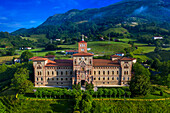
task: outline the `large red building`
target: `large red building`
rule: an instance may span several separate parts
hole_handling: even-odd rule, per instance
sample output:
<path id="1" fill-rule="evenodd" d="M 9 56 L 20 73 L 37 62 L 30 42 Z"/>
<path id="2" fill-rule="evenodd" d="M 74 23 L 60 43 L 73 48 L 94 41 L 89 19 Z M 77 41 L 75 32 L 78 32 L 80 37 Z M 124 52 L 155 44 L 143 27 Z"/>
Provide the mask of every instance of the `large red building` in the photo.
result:
<path id="1" fill-rule="evenodd" d="M 71 87 L 73 83 L 74 84 L 78 84 L 85 85 L 86 82 L 94 84 L 95 87 L 106 87 L 121 86 L 125 86 L 131 78 L 131 76 L 132 64 L 134 59 L 125 57 L 123 57 L 116 55 L 112 55 L 110 59 L 93 59 L 93 54 L 87 52 L 87 44 L 88 43 L 83 40 L 78 43 L 78 53 L 74 54 L 73 53 L 73 58 L 68 60 L 55 60 L 54 58 L 50 58 L 50 56 L 45 56 L 47 57 L 45 58 L 37 58 L 33 60 L 34 72 L 34 76 L 35 80 L 34 82 L 35 86 L 48 86 L 67 87 Z"/>

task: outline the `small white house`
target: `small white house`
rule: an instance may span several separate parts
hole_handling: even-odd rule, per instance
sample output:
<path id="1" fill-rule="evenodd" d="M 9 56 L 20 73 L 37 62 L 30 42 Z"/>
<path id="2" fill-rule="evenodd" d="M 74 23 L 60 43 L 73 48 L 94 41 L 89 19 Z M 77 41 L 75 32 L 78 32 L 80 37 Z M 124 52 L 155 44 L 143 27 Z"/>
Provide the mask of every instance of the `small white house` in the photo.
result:
<path id="1" fill-rule="evenodd" d="M 61 41 L 61 39 L 54 39 L 57 41 Z"/>
<path id="2" fill-rule="evenodd" d="M 153 37 L 154 40 L 161 39 L 163 39 L 163 37 L 155 37 L 157 36 Z"/>
<path id="3" fill-rule="evenodd" d="M 14 63 L 20 63 L 21 62 L 20 58 L 15 58 L 14 61 Z"/>
<path id="4" fill-rule="evenodd" d="M 25 50 L 31 50 L 33 48 L 29 47 L 25 47 Z"/>

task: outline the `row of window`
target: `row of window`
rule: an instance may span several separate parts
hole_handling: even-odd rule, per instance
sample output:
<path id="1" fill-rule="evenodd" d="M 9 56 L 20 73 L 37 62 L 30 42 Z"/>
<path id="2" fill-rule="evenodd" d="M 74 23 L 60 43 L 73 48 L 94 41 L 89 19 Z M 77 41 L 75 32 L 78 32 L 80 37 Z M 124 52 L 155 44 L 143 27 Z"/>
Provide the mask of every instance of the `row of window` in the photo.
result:
<path id="1" fill-rule="evenodd" d="M 103 71 L 98 71 L 99 76 L 102 72 L 104 76 L 107 72 L 107 75 L 111 75 L 110 74 L 114 75 L 114 71 L 112 71 L 112 73 L 109 71 L 105 71 L 101 72 Z M 96 71 L 94 71 L 94 75 L 96 75 Z M 119 71 L 117 71 L 117 76 L 119 73 Z"/>
<path id="2" fill-rule="evenodd" d="M 70 78 L 62 78 L 60 79 L 61 81 L 66 80 L 72 80 L 72 78 L 68 79 Z M 52 81 L 55 80 L 59 80 L 59 78 L 54 79 L 56 78 L 49 79 L 51 78 L 48 78 L 47 81 L 52 80 Z"/>
<path id="3" fill-rule="evenodd" d="M 106 80 L 110 80 L 109 76 L 108 78 L 102 77 L 98 77 L 98 80 Z M 116 77 L 116 80 L 119 80 L 119 77 Z M 128 78 L 127 76 L 127 80 L 130 80 L 129 76 Z M 114 80 L 114 77 L 112 77 L 111 80 Z M 125 80 L 125 77 L 123 77 L 123 80 Z M 97 80 L 97 78 L 94 78 L 94 80 Z M 102 78 L 103 78 L 104 79 L 102 79 Z"/>
<path id="4" fill-rule="evenodd" d="M 128 75 L 128 71 L 124 71 L 124 75 Z"/>
<path id="5" fill-rule="evenodd" d="M 39 70 L 37 74 L 39 75 L 42 75 L 42 72 L 40 71 Z"/>
<path id="6" fill-rule="evenodd" d="M 47 69 L 73 69 L 70 67 L 47 67 Z"/>
<path id="7" fill-rule="evenodd" d="M 85 44 L 80 44 L 80 47 L 85 47 Z"/>
<path id="8" fill-rule="evenodd" d="M 72 71 L 68 72 L 70 71 L 65 71 L 65 75 L 72 75 Z M 62 70 L 59 74 L 59 70 L 58 72 L 57 70 L 56 75 L 63 75 L 64 73 Z M 50 73 L 51 72 L 47 71 L 47 75 L 50 75 Z M 54 71 L 53 72 L 52 70 L 51 75 L 54 75 Z"/>
<path id="9" fill-rule="evenodd" d="M 43 77 L 39 78 L 37 76 L 36 81 L 43 81 Z M 72 80 L 72 78 L 68 79 L 70 78 L 61 78 L 60 80 L 62 81 L 63 80 Z M 52 80 L 52 81 L 54 80 L 58 80 L 60 79 L 59 78 L 54 79 L 56 78 L 49 79 L 51 78 L 48 78 L 47 81 Z"/>
<path id="10" fill-rule="evenodd" d="M 37 83 L 37 85 L 43 85 L 43 83 Z M 60 84 L 65 84 L 62 82 L 61 82 Z M 55 84 L 59 84 L 58 82 Z"/>

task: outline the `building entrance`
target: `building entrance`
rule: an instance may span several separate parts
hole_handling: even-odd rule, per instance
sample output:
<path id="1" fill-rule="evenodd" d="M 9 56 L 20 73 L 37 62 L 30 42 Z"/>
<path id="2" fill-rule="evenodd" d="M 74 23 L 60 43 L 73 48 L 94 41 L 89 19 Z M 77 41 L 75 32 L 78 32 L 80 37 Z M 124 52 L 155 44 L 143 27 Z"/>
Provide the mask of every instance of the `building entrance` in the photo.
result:
<path id="1" fill-rule="evenodd" d="M 81 86 L 85 86 L 85 80 L 81 80 Z"/>

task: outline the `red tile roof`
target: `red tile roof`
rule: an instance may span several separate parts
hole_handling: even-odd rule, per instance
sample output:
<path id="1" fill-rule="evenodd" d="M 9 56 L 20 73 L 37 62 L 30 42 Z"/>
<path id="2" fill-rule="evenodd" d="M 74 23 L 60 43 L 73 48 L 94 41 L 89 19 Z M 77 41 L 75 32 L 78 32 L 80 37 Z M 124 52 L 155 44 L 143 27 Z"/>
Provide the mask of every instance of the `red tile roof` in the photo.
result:
<path id="1" fill-rule="evenodd" d="M 72 59 L 68 59 L 70 60 L 56 60 L 51 62 L 51 61 L 47 63 L 46 67 L 47 65 L 47 67 L 50 66 L 73 66 L 73 62 Z"/>
<path id="2" fill-rule="evenodd" d="M 45 61 L 49 59 L 46 58 L 35 58 L 37 59 L 33 59 L 33 61 Z"/>
<path id="3" fill-rule="evenodd" d="M 119 60 L 111 61 L 113 60 L 103 59 L 93 59 L 93 64 L 94 68 L 96 66 L 120 66 L 119 62 L 117 61 Z"/>
<path id="4" fill-rule="evenodd" d="M 45 58 L 52 58 L 56 56 L 54 55 L 49 55 L 45 56 Z"/>
<path id="5" fill-rule="evenodd" d="M 77 42 L 80 43 L 88 43 L 84 41 L 79 41 L 81 42 Z"/>
<path id="6" fill-rule="evenodd" d="M 121 56 L 115 55 L 111 55 L 112 58 L 122 57 Z"/>
<path id="7" fill-rule="evenodd" d="M 72 55 L 74 56 L 93 56 L 93 54 L 85 52 L 80 52 L 78 53 Z"/>
<path id="8" fill-rule="evenodd" d="M 132 61 L 133 59 L 132 58 L 124 57 L 119 60 L 126 61 Z"/>
<path id="9" fill-rule="evenodd" d="M 33 60 L 37 58 L 43 58 L 41 57 L 36 56 L 31 58 L 28 60 Z"/>

